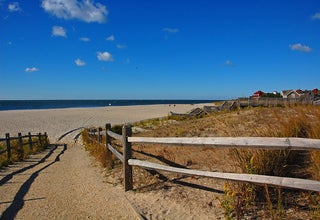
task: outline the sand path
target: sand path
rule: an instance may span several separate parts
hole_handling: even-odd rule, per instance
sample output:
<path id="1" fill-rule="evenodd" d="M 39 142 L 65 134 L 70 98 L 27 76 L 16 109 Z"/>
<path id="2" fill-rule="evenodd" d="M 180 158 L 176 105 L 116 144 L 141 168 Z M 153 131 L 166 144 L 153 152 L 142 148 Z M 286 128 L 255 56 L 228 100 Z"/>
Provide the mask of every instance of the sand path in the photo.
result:
<path id="1" fill-rule="evenodd" d="M 104 178 L 100 168 L 93 166 L 94 163 L 85 150 L 79 146 L 62 145 L 55 147 L 53 146 L 44 152 L 33 157 L 27 161 L 10 166 L 5 172 L 1 172 L 0 189 L 0 205 L 1 219 L 102 219 L 139 219 L 137 215 L 127 199 L 121 187 L 111 187 L 104 182 Z"/>
<path id="2" fill-rule="evenodd" d="M 165 200 L 154 194 L 146 195 L 137 195 L 133 192 L 125 193 L 121 185 L 115 186 L 106 183 L 105 173 L 89 155 L 80 143 L 74 143 L 73 138 L 82 130 L 77 128 L 92 126 L 103 126 L 107 121 L 113 124 L 137 121 L 145 119 L 166 116 L 170 111 L 185 112 L 198 106 L 184 105 L 171 106 L 165 105 L 141 106 L 84 109 L 34 110 L 30 111 L 0 111 L 0 133 L 2 137 L 5 132 L 16 133 L 47 131 L 51 142 L 54 143 L 62 138 L 59 142 L 61 145 L 53 146 L 42 153 L 33 156 L 26 161 L 15 164 L 4 170 L 0 170 L 0 219 L 134 219 L 140 218 L 135 209 L 138 204 L 152 208 L 151 213 L 161 219 L 165 216 L 170 216 L 174 219 L 193 219 L 197 216 L 203 219 L 212 219 L 212 215 L 204 213 L 199 209 L 196 213 L 194 209 L 186 209 L 185 204 Z"/>

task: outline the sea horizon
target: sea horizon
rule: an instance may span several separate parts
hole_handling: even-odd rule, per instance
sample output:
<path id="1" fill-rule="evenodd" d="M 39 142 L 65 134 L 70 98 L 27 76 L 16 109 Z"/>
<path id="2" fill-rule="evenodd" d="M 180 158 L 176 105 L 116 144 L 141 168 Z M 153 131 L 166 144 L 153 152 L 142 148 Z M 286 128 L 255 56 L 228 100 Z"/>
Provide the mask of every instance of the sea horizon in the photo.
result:
<path id="1" fill-rule="evenodd" d="M 15 110 L 21 110 L 50 109 L 73 108 L 92 108 L 96 107 L 119 106 L 147 105 L 167 104 L 171 105 L 178 104 L 193 104 L 208 103 L 222 100 L 206 99 L 69 99 L 57 99 L 55 100 L 0 100 L 0 111 Z"/>

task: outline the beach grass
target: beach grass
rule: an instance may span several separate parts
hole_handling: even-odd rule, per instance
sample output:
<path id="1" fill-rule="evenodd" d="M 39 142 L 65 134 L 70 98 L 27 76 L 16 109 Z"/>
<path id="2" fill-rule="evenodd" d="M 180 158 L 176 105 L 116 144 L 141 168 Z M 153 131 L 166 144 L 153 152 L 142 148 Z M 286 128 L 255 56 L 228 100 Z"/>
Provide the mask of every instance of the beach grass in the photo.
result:
<path id="1" fill-rule="evenodd" d="M 42 151 L 46 148 L 47 148 L 50 143 L 49 139 L 46 137 L 47 138 L 42 137 L 41 142 L 40 142 L 38 137 L 32 137 L 32 148 L 30 148 L 29 141 L 30 140 L 25 139 L 23 140 L 22 145 L 22 147 L 19 143 L 18 140 L 12 140 L 10 141 L 11 151 L 11 157 L 9 161 L 8 159 L 7 152 L 4 153 L 0 155 L 0 168 L 6 167 L 7 166 L 15 162 L 22 161 L 28 158 L 30 155 L 35 154 Z M 0 145 L 0 151 L 5 150 L 7 146 L 3 143 L 1 144 Z"/>
<path id="2" fill-rule="evenodd" d="M 277 107 L 263 108 L 263 107 L 240 109 L 233 111 L 226 111 L 206 116 L 202 118 L 191 118 L 175 120 L 169 117 L 158 119 L 153 119 L 133 124 L 133 126 L 144 128 L 137 136 L 160 137 L 223 137 L 287 137 L 320 138 L 320 106 L 297 105 L 295 106 Z M 146 146 L 142 145 L 133 145 L 134 157 L 138 158 L 147 159 L 146 155 L 151 156 L 150 161 L 157 159 L 193 169 L 214 170 L 225 172 L 235 172 L 266 175 L 294 177 L 320 180 L 320 151 L 264 150 L 240 149 L 221 149 L 169 147 L 161 145 Z M 274 219 L 299 218 L 315 219 L 320 218 L 320 194 L 315 192 L 282 189 L 274 187 L 235 182 L 224 182 L 225 195 L 218 200 L 225 211 L 225 217 L 229 219 L 236 218 L 241 219 L 249 216 L 253 218 L 264 218 L 270 216 Z M 151 190 L 153 185 L 157 189 L 164 184 L 156 184 L 155 176 L 163 175 L 145 172 L 134 179 L 135 184 L 140 186 L 138 190 L 146 189 Z M 152 179 L 152 185 L 147 179 Z"/>

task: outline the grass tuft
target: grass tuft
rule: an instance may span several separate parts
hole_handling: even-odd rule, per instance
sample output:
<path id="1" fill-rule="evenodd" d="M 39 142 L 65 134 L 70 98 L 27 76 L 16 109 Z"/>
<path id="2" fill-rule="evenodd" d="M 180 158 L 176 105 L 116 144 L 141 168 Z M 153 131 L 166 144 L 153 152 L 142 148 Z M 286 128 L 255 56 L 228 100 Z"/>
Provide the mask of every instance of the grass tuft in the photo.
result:
<path id="1" fill-rule="evenodd" d="M 107 166 L 106 155 L 106 149 L 104 145 L 105 144 L 100 143 L 100 144 L 96 141 L 96 137 L 93 136 L 88 133 L 88 130 L 84 130 L 83 132 L 82 130 L 82 139 L 85 146 L 85 149 L 90 152 L 91 155 L 95 157 L 102 167 L 106 167 Z"/>

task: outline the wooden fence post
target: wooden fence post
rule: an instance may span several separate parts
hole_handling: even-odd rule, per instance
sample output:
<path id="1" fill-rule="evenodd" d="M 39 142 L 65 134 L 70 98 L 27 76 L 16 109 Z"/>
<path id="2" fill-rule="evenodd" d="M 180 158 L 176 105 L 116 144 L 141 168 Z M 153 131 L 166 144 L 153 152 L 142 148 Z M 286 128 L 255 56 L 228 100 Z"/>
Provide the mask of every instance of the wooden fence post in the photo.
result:
<path id="1" fill-rule="evenodd" d="M 98 129 L 98 142 L 101 143 L 102 142 L 101 133 L 102 129 L 100 126 Z"/>
<path id="2" fill-rule="evenodd" d="M 108 134 L 107 131 L 111 129 L 111 125 L 112 124 L 108 123 L 105 125 L 106 133 L 106 160 L 107 164 L 106 165 L 107 169 L 112 169 L 113 165 L 112 157 L 112 153 L 109 149 L 108 147 L 109 143 L 111 146 L 111 139 Z"/>
<path id="3" fill-rule="evenodd" d="M 40 133 L 39 132 L 38 136 L 40 147 L 42 147 L 42 142 L 41 137 L 42 139 L 42 134 Z"/>
<path id="4" fill-rule="evenodd" d="M 132 153 L 131 147 L 131 143 L 129 142 L 127 137 L 130 137 L 132 134 L 132 130 L 130 125 L 124 125 L 122 129 L 123 145 L 123 152 L 124 160 L 123 164 L 124 178 L 124 187 L 125 191 L 132 190 L 133 188 L 132 168 L 133 167 L 128 164 L 128 160 L 131 159 Z"/>
<path id="5" fill-rule="evenodd" d="M 21 133 L 18 133 L 18 141 L 20 146 L 22 147 L 23 146 L 22 135 Z"/>
<path id="6" fill-rule="evenodd" d="M 23 142 L 22 138 L 22 134 L 20 133 L 18 133 L 18 140 L 19 144 L 18 149 L 19 147 L 18 154 L 19 160 L 23 160 L 24 156 Z"/>
<path id="7" fill-rule="evenodd" d="M 46 147 L 45 145 L 46 148 L 48 144 L 48 136 L 46 131 L 44 134 L 45 139 L 45 143 Z"/>
<path id="8" fill-rule="evenodd" d="M 7 160 L 9 164 L 11 160 L 11 151 L 10 138 L 10 134 L 8 133 L 5 134 L 6 138 L 6 142 L 7 156 Z"/>
<path id="9" fill-rule="evenodd" d="M 32 142 L 31 132 L 28 132 L 28 137 L 29 147 L 31 151 L 33 149 Z"/>

